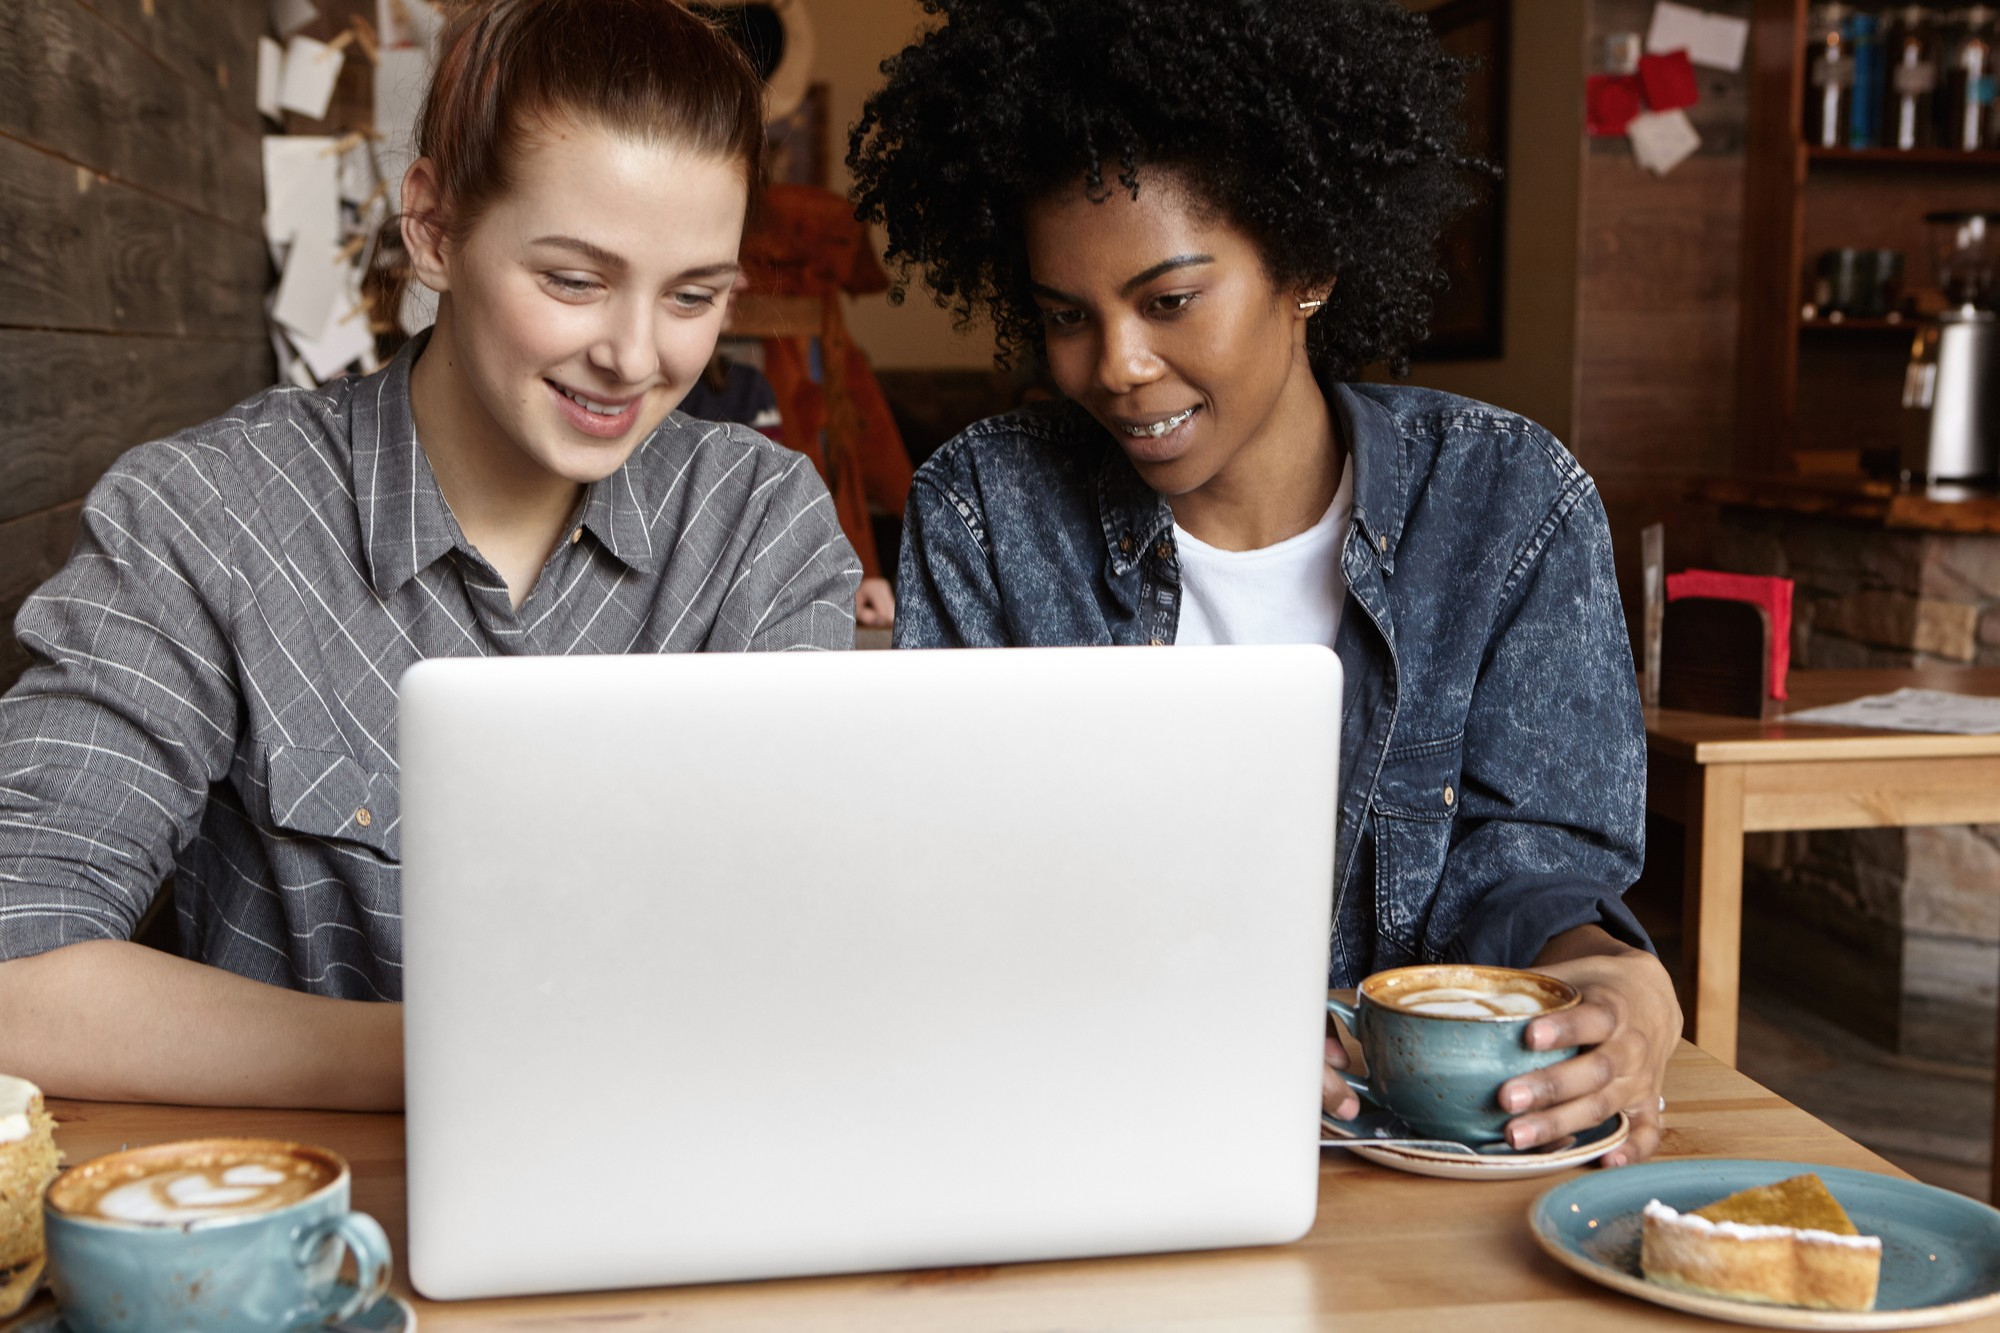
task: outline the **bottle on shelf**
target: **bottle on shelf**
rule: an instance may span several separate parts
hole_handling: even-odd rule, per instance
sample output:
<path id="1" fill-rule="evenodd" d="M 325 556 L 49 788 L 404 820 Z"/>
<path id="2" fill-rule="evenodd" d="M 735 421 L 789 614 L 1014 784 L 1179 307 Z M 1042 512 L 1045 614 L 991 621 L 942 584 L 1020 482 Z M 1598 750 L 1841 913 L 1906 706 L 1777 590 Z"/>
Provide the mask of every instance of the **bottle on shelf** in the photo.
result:
<path id="1" fill-rule="evenodd" d="M 1837 148 L 1845 145 L 1853 115 L 1856 66 L 1850 23 L 1856 12 L 1851 4 L 1837 3 L 1816 3 L 1809 13 L 1808 32 L 1805 125 L 1807 142 L 1815 148 Z"/>
<path id="2" fill-rule="evenodd" d="M 1996 97 L 1996 20 L 2000 20 L 2000 11 L 1989 5 L 1974 5 L 1953 15 L 1945 43 L 1948 52 L 1940 118 L 1942 147 L 1963 151 L 1979 151 L 1994 147 L 1994 105 Z"/>
<path id="3" fill-rule="evenodd" d="M 1888 74 L 1882 139 L 1885 147 L 1906 151 L 1934 147 L 1936 140 L 1936 91 L 1938 83 L 1938 36 L 1935 15 L 1922 5 L 1904 5 L 1891 12 L 1883 49 Z"/>

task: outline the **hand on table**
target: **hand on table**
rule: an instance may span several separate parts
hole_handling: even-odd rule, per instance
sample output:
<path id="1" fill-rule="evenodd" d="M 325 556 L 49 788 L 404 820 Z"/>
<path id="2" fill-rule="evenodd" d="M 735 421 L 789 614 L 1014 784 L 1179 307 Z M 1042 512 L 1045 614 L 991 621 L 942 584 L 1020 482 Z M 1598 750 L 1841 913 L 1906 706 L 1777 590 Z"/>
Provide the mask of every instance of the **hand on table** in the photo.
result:
<path id="1" fill-rule="evenodd" d="M 1360 1104 L 1358 1096 L 1350 1090 L 1339 1072 L 1349 1069 L 1350 1062 L 1346 1051 L 1335 1031 L 1333 1018 L 1329 1015 L 1327 1022 L 1323 1075 L 1322 1102 L 1324 1111 L 1341 1120 L 1349 1120 L 1359 1114 Z"/>
<path id="2" fill-rule="evenodd" d="M 857 625 L 864 628 L 888 628 L 894 623 L 895 605 L 893 591 L 888 581 L 880 577 L 869 577 L 862 580 L 857 593 L 855 616 Z"/>
<path id="3" fill-rule="evenodd" d="M 1631 1118 L 1633 1128 L 1626 1142 L 1603 1159 L 1604 1166 L 1618 1166 L 1643 1160 L 1659 1147 L 1662 1129 L 1662 1079 L 1682 1028 L 1682 1016 L 1668 973 L 1653 955 L 1620 943 L 1594 925 L 1560 935 L 1546 947 L 1533 969 L 1576 985 L 1584 1000 L 1575 1008 L 1535 1020 L 1526 1031 L 1529 1046 L 1540 1051 L 1576 1045 L 1585 1048 L 1573 1058 L 1506 1082 L 1499 1091 L 1501 1107 L 1518 1114 L 1507 1125 L 1508 1142 L 1517 1149 L 1548 1143 L 1593 1127 L 1623 1108 Z"/>

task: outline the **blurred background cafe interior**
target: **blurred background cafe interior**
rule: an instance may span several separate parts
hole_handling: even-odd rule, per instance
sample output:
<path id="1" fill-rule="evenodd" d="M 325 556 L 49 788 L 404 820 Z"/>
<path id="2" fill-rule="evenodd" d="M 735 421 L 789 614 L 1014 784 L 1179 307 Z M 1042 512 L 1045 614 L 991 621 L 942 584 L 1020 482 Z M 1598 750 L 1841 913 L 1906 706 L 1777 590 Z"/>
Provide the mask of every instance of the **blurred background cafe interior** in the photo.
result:
<path id="1" fill-rule="evenodd" d="M 1650 714 L 1649 858 L 1633 900 L 1680 974 L 1691 1039 L 1923 1180 L 1989 1198 L 2000 910 L 2000 740 L 1930 731 L 1884 732 L 1826 756 L 1758 749 L 1780 714 L 1910 688 L 2000 696 L 2000 351 L 1994 257 L 2000 246 L 1999 8 L 1774 0 L 1415 0 L 1452 50 L 1477 61 L 1465 105 L 1472 143 L 1505 173 L 1448 237 L 1452 277 L 1411 380 L 1502 405 L 1547 425 L 1594 476 L 1610 515 L 1633 652 L 1662 706 Z M 0 616 L 11 617 L 68 554 L 83 494 L 123 449 L 202 420 L 277 380 L 309 385 L 379 365 L 426 313 L 376 302 L 371 274 L 398 262 L 371 237 L 399 182 L 438 11 L 418 0 L 10 0 L 0 24 L 0 404 Z M 919 293 L 893 304 L 879 246 L 843 207 L 845 129 L 922 16 L 914 0 L 800 0 L 761 9 L 785 42 L 772 77 L 775 202 L 745 246 L 753 280 L 707 383 L 709 410 L 765 425 L 820 466 L 869 576 L 891 583 L 910 469 L 966 424 L 1051 392 L 1033 367 L 996 368 L 986 331 L 958 328 Z M 333 262 L 277 261 L 267 220 L 317 209 L 337 235 Z M 11 632 L 0 637 L 0 688 L 27 663 Z M 860 646 L 886 647 L 887 601 Z M 172 944 L 172 910 L 159 906 L 154 937 Z"/>

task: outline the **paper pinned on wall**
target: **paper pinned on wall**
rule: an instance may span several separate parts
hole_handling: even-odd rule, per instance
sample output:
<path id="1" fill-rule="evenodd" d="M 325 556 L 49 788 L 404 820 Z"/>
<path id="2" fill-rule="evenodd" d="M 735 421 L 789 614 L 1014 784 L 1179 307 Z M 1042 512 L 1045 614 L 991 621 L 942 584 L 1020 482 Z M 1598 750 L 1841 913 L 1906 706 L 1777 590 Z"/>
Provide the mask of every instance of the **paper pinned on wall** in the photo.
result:
<path id="1" fill-rule="evenodd" d="M 338 156 L 337 176 L 339 197 L 342 201 L 358 206 L 364 205 L 374 196 L 378 182 L 376 164 L 370 146 L 364 137 L 356 136 Z"/>
<path id="2" fill-rule="evenodd" d="M 1675 109 L 1664 112 L 1640 114 L 1627 123 L 1626 133 L 1636 160 L 1643 167 L 1663 177 L 1692 155 L 1701 145 L 1700 136 L 1683 110 Z"/>
<path id="3" fill-rule="evenodd" d="M 428 48 L 385 48 L 380 51 L 374 81 L 374 128 L 377 136 L 376 157 L 392 210 L 401 211 L 401 183 L 409 165 L 415 160 L 416 124 L 430 77 L 431 57 Z"/>
<path id="4" fill-rule="evenodd" d="M 308 37 L 294 35 L 287 46 L 279 101 L 282 107 L 312 119 L 324 118 L 344 62 L 344 50 Z"/>
<path id="5" fill-rule="evenodd" d="M 425 0 L 376 0 L 376 26 L 383 48 L 416 47 L 428 51 L 433 45 L 444 24 L 443 16 Z"/>
<path id="6" fill-rule="evenodd" d="M 315 377 L 322 382 L 335 377 L 357 361 L 366 359 L 373 351 L 373 337 L 368 316 L 363 304 L 359 271 L 343 263 L 339 293 L 318 336 L 311 338 L 294 335 L 289 339 Z"/>
<path id="7" fill-rule="evenodd" d="M 1658 0 L 1646 39 L 1646 51 L 1657 54 L 1683 49 L 1693 64 L 1734 72 L 1741 69 L 1749 32 L 1748 20 L 1710 12 L 1671 0 Z"/>
<path id="8" fill-rule="evenodd" d="M 263 138 L 263 158 L 266 192 L 265 227 L 267 239 L 275 245 L 286 245 L 301 235 L 331 246 L 337 236 L 340 222 L 338 160 L 333 151 L 336 140 L 325 136 L 271 136 Z"/>
<path id="9" fill-rule="evenodd" d="M 300 338 L 317 338 L 323 334 L 338 302 L 347 288 L 349 267 L 339 248 L 331 244 L 309 241 L 302 237 L 291 246 L 276 295 L 272 316 L 292 333 L 295 346 Z"/>
<path id="10" fill-rule="evenodd" d="M 257 91 L 256 104 L 261 115 L 272 120 L 280 120 L 282 116 L 280 101 L 284 56 L 284 48 L 269 36 L 260 36 L 258 41 Z"/>
<path id="11" fill-rule="evenodd" d="M 313 0 L 269 0 L 269 10 L 272 28 L 281 36 L 286 37 L 318 20 L 320 16 L 319 11 Z"/>

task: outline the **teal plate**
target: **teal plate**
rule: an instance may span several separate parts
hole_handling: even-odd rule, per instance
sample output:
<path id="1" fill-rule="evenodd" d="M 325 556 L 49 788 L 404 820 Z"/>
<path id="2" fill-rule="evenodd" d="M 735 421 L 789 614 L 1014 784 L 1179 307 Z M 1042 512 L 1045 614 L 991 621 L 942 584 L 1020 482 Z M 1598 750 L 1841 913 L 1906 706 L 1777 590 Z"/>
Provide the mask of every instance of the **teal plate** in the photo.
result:
<path id="1" fill-rule="evenodd" d="M 1951 1323 L 2000 1311 L 2000 1212 L 1970 1198 L 1912 1181 L 1860 1171 L 1793 1162 L 1721 1159 L 1656 1162 L 1578 1177 L 1544 1192 L 1530 1208 L 1529 1221 L 1537 1242 L 1556 1260 L 1592 1281 L 1654 1303 L 1711 1317 L 1767 1327 L 1826 1330 L 1913 1328 Z M 1862 1232 L 1883 1239 L 1883 1257 L 1876 1310 L 1861 1312 L 1825 1311 L 1754 1303 L 1675 1290 L 1644 1281 L 1639 1268 L 1641 1209 L 1653 1198 L 1685 1213 L 1737 1192 L 1808 1172 L 1817 1173 Z"/>

